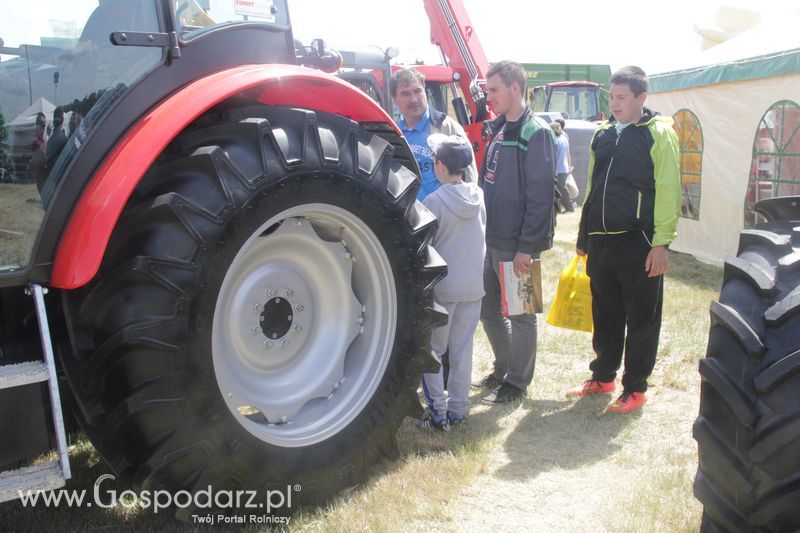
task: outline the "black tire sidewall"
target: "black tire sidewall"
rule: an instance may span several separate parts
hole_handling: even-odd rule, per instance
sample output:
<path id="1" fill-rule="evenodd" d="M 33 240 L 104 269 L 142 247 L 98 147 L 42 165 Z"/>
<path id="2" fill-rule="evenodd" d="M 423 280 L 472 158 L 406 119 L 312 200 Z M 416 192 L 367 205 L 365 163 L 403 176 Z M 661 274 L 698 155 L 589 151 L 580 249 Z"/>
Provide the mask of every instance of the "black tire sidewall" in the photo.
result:
<path id="1" fill-rule="evenodd" d="M 409 242 L 404 246 L 397 245 L 404 237 L 402 213 L 386 216 L 397 209 L 389 206 L 367 186 L 352 178 L 331 173 L 318 172 L 287 177 L 269 187 L 248 204 L 243 205 L 224 228 L 216 245 L 203 258 L 198 258 L 203 282 L 190 315 L 196 317 L 196 324 L 190 324 L 191 338 L 188 348 L 191 364 L 198 373 L 194 387 L 212 389 L 218 398 L 213 408 L 217 413 L 220 433 L 236 447 L 243 445 L 249 450 L 246 454 L 249 469 L 261 469 L 265 463 L 270 466 L 262 472 L 268 481 L 287 481 L 286 474 L 294 476 L 288 482 L 297 483 L 319 478 L 323 470 L 336 470 L 366 459 L 358 455 L 365 453 L 372 455 L 380 451 L 379 442 L 386 430 L 386 423 L 391 419 L 398 419 L 393 407 L 405 381 L 411 378 L 406 370 L 410 361 L 410 340 L 401 328 L 411 320 L 411 310 L 419 295 L 400 284 L 399 275 L 410 260 L 416 260 L 416 254 Z M 280 447 L 261 441 L 239 424 L 227 408 L 214 373 L 213 364 L 211 326 L 220 289 L 230 266 L 246 241 L 269 219 L 293 207 L 314 203 L 327 204 L 342 208 L 354 214 L 368 226 L 379 240 L 392 268 L 398 305 L 396 331 L 389 361 L 376 391 L 356 418 L 338 433 L 324 441 L 305 447 Z M 400 423 L 394 422 L 392 426 L 392 434 Z"/>

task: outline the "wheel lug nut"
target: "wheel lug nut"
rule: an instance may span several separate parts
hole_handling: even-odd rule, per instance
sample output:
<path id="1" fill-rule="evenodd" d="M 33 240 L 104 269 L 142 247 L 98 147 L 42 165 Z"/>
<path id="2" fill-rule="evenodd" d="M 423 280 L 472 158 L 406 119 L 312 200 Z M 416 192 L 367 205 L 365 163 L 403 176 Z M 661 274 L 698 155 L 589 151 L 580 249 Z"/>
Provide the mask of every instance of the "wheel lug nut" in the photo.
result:
<path id="1" fill-rule="evenodd" d="M 258 313 L 260 313 L 262 310 L 262 306 L 259 304 L 255 304 L 254 307 L 254 311 Z"/>
<path id="2" fill-rule="evenodd" d="M 285 339 L 284 339 L 280 341 L 281 348 L 285 348 L 288 344 L 288 341 Z"/>
<path id="3" fill-rule="evenodd" d="M 295 333 L 298 333 L 302 331 L 302 326 L 298 324 L 293 326 L 293 329 Z"/>
<path id="4" fill-rule="evenodd" d="M 273 298 L 277 295 L 277 291 L 273 288 L 270 288 L 266 291 L 267 295 L 271 298 Z"/>
<path id="5" fill-rule="evenodd" d="M 293 297 L 294 295 L 294 291 L 290 289 L 286 289 L 285 294 L 285 296 L 287 299 Z"/>
<path id="6" fill-rule="evenodd" d="M 258 334 L 258 330 L 260 329 L 258 324 L 254 324 L 251 328 L 252 333 L 256 335 Z"/>
<path id="7" fill-rule="evenodd" d="M 263 344 L 264 348 L 268 350 L 272 348 L 273 346 L 272 342 L 265 340 Z"/>
<path id="8" fill-rule="evenodd" d="M 295 310 L 298 312 L 302 312 L 304 310 L 304 306 L 302 304 L 298 304 L 295 306 Z"/>

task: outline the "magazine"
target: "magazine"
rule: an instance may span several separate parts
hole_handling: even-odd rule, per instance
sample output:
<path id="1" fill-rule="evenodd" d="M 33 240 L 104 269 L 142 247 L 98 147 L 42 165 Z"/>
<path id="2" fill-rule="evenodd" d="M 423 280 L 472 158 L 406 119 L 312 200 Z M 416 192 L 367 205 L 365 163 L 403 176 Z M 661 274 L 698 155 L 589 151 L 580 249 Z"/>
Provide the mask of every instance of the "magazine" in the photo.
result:
<path id="1" fill-rule="evenodd" d="M 541 261 L 537 259 L 532 262 L 530 272 L 522 278 L 517 277 L 513 268 L 513 262 L 500 262 L 501 306 L 501 311 L 504 316 L 541 313 L 543 309 L 541 278 Z"/>

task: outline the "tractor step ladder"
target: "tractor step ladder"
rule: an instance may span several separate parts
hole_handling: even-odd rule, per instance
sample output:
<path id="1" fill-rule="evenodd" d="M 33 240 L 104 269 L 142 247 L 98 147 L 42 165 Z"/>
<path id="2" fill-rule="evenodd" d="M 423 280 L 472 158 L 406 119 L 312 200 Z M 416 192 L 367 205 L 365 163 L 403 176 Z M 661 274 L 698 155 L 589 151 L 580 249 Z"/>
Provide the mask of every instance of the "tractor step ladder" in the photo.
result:
<path id="1" fill-rule="evenodd" d="M 33 283 L 28 290 L 34 301 L 44 356 L 44 362 L 36 361 L 5 365 L 0 366 L 0 390 L 40 382 L 47 382 L 48 386 L 57 446 L 58 458 L 51 461 L 0 473 L 0 502 L 16 499 L 20 497 L 20 492 L 53 490 L 62 487 L 71 476 L 66 440 L 66 436 L 55 366 L 55 362 L 44 300 L 47 289 Z"/>

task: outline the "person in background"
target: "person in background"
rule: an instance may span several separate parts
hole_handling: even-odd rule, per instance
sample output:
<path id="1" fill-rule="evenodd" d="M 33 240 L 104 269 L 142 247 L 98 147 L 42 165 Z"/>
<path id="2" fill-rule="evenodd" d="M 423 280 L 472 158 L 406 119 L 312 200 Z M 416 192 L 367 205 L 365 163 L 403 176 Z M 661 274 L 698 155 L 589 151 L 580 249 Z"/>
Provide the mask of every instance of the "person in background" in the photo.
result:
<path id="1" fill-rule="evenodd" d="M 419 166 L 422 183 L 416 198 L 421 201 L 440 186 L 434 171 L 433 153 L 427 142 L 428 135 L 434 134 L 457 135 L 467 140 L 465 132 L 459 124 L 445 114 L 428 105 L 424 82 L 426 78 L 416 69 L 403 69 L 395 72 L 390 81 L 390 90 L 393 100 L 401 115 L 398 124 L 410 147 Z M 477 171 L 474 161 L 465 172 L 466 182 L 477 182 Z"/>
<path id="2" fill-rule="evenodd" d="M 504 317 L 501 310 L 500 262 L 513 261 L 513 268 L 519 278 L 531 271 L 533 260 L 552 247 L 555 221 L 555 168 L 556 146 L 552 129 L 541 119 L 537 117 L 525 102 L 526 71 L 519 63 L 502 61 L 491 67 L 487 74 L 487 99 L 499 117 L 489 124 L 489 138 L 479 181 L 484 192 L 487 214 L 486 240 L 487 250 L 484 265 L 484 286 L 486 294 L 482 301 L 481 320 L 494 353 L 493 372 L 471 384 L 476 388 L 487 388 L 492 391 L 481 402 L 488 404 L 505 404 L 523 399 L 533 378 L 537 345 L 537 319 L 535 313 Z"/>
<path id="3" fill-rule="evenodd" d="M 671 118 L 663 117 L 644 106 L 648 89 L 648 77 L 640 67 L 628 66 L 616 71 L 610 79 L 609 106 L 613 117 L 599 126 L 591 142 L 587 196 L 583 205 L 576 249 L 578 255 L 587 255 L 587 266 L 592 296 L 594 361 L 589 365 L 593 376 L 581 385 L 566 392 L 569 397 L 615 392 L 615 377 L 624 356 L 623 393 L 607 407 L 607 411 L 626 413 L 641 407 L 646 401 L 647 380 L 654 368 L 661 326 L 663 294 L 663 278 L 669 267 L 667 247 L 675 237 L 681 201 L 678 139 Z"/>
<path id="4" fill-rule="evenodd" d="M 450 369 L 446 385 L 442 368 L 436 373 L 423 374 L 422 386 L 428 405 L 428 416 L 416 422 L 419 428 L 446 431 L 464 424 L 468 410 L 474 336 L 480 316 L 481 300 L 484 294 L 481 268 L 484 261 L 486 213 L 481 189 L 476 184 L 465 181 L 466 170 L 475 163 L 470 142 L 458 135 L 433 134 L 427 139 L 434 153 L 434 171 L 442 186 L 425 198 L 424 205 L 439 219 L 439 226 L 432 244 L 448 264 L 448 274 L 434 288 L 435 299 L 448 311 L 448 324 L 433 331 L 430 346 L 439 360 L 448 350 Z"/>
<path id="5" fill-rule="evenodd" d="M 572 170 L 572 163 L 569 142 L 569 138 L 564 129 L 565 125 L 564 119 L 556 118 L 550 125 L 556 137 L 557 146 L 556 161 L 556 176 L 558 197 L 559 212 L 574 212 L 575 205 L 566 186 L 567 179 Z"/>
<path id="6" fill-rule="evenodd" d="M 56 160 L 65 146 L 67 140 L 67 136 L 64 130 L 64 110 L 60 105 L 54 109 L 53 118 L 53 132 L 48 140 L 46 153 L 47 157 L 46 167 L 48 171 L 52 168 Z"/>
<path id="7" fill-rule="evenodd" d="M 47 143 L 45 136 L 47 126 L 46 115 L 42 112 L 38 112 L 35 121 L 35 128 L 34 139 L 31 145 L 31 157 L 28 162 L 27 171 L 30 180 L 34 181 L 37 185 L 37 189 L 41 192 L 41 185 L 46 177 L 45 162 L 46 164 L 46 149 Z"/>
<path id="8" fill-rule="evenodd" d="M 68 132 L 67 136 L 70 137 L 72 136 L 81 124 L 83 120 L 83 116 L 77 111 L 72 111 L 69 121 L 68 126 Z"/>

